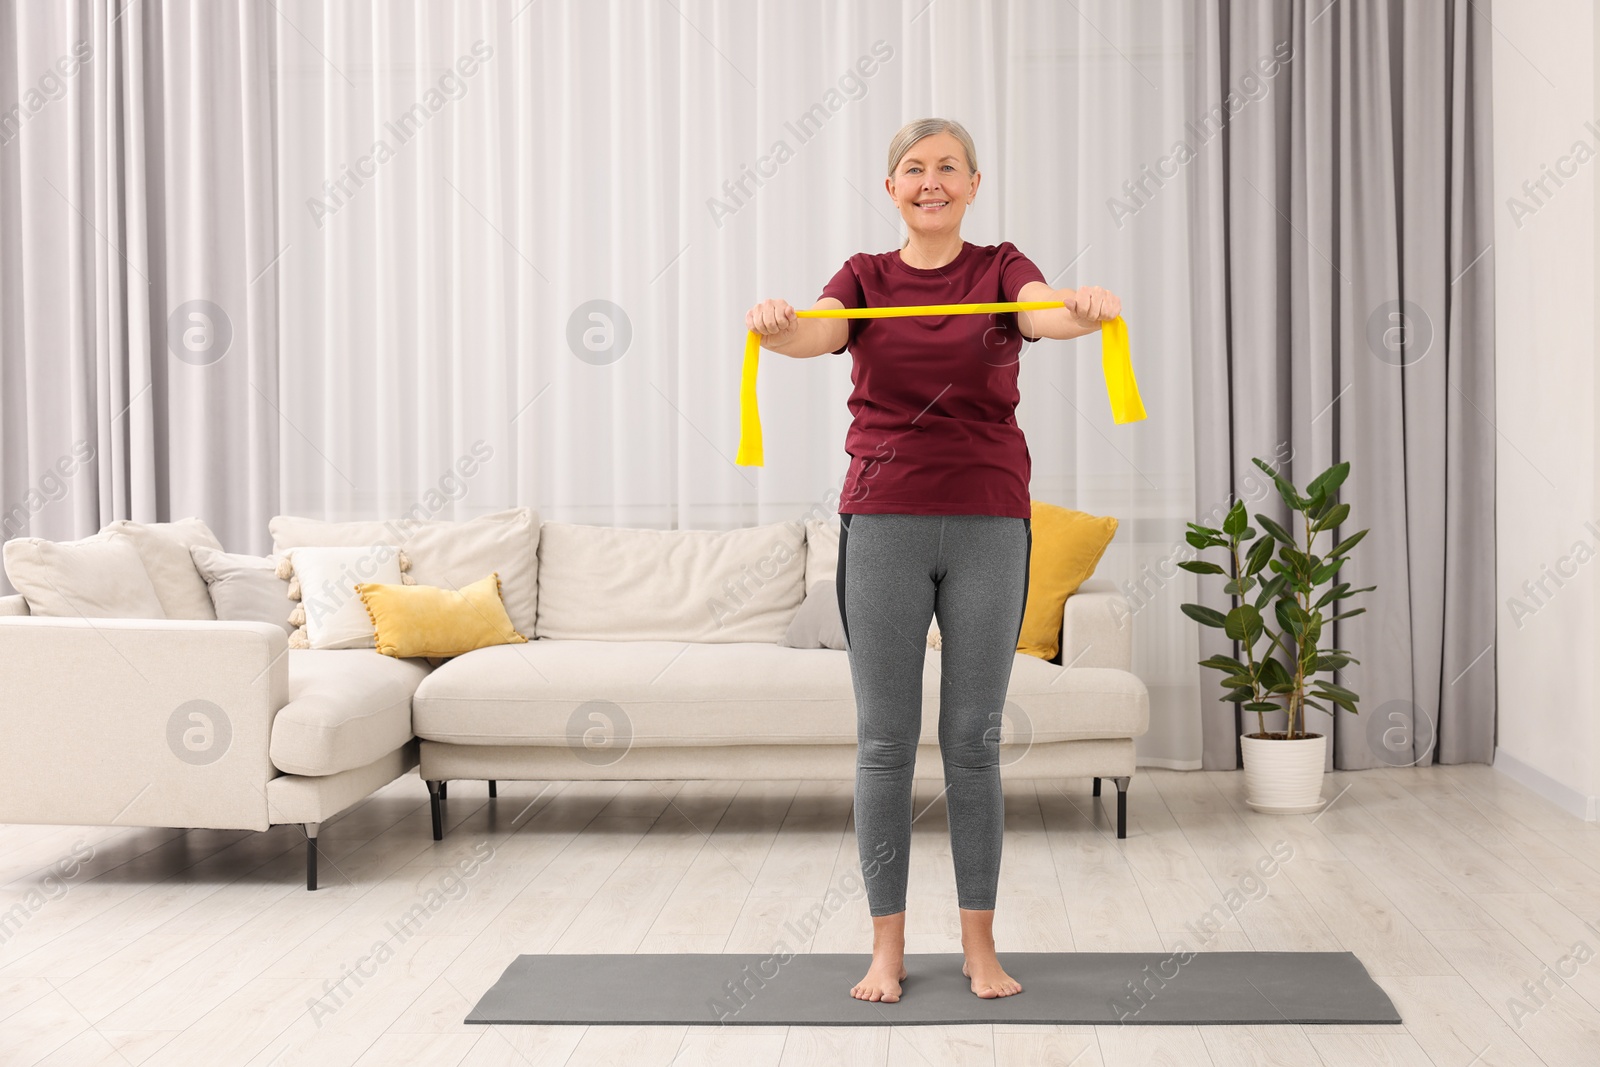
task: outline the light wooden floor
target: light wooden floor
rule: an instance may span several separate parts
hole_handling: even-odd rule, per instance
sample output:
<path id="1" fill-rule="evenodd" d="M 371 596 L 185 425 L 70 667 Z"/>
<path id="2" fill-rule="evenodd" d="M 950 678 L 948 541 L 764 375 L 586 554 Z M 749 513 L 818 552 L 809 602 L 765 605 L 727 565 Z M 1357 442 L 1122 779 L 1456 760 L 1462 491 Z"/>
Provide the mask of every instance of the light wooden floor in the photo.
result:
<path id="1" fill-rule="evenodd" d="M 1600 1063 L 1600 828 L 1571 818 L 1484 765 L 1329 774 L 1323 793 L 1338 800 L 1318 816 L 1261 816 L 1244 807 L 1239 773 L 1141 771 L 1132 781 L 1128 839 L 1115 839 L 1113 787 L 1099 807 L 1084 781 L 1007 782 L 1007 825 L 996 932 L 999 950 L 1123 951 L 1190 949 L 1353 950 L 1407 1020 L 1399 1026 L 804 1027 L 466 1027 L 460 1020 L 517 953 L 664 952 L 870 951 L 870 917 L 858 894 L 802 942 L 792 927 L 831 891 L 850 891 L 859 872 L 848 783 L 502 783 L 496 807 L 480 783 L 454 783 L 445 842 L 432 843 L 424 785 L 409 775 L 323 828 L 324 889 L 303 890 L 303 841 L 291 827 L 260 833 L 0 825 L 0 914 L 21 900 L 25 917 L 0 931 L 0 1063 L 68 1065 L 612 1064 L 1185 1065 L 1413 1064 L 1441 1067 Z M 907 952 L 959 952 L 959 931 L 944 804 L 935 785 L 918 785 Z M 63 887 L 44 872 L 74 850 L 92 857 Z M 442 888 L 439 908 L 396 935 L 407 908 Z M 1273 847 L 1293 855 L 1257 884 L 1248 875 Z M 462 883 L 450 881 L 450 863 L 489 855 Z M 1207 912 L 1227 917 L 1208 945 L 1195 930 Z M 343 978 L 343 995 L 309 1006 Z M 381 963 L 362 962 L 387 940 Z"/>

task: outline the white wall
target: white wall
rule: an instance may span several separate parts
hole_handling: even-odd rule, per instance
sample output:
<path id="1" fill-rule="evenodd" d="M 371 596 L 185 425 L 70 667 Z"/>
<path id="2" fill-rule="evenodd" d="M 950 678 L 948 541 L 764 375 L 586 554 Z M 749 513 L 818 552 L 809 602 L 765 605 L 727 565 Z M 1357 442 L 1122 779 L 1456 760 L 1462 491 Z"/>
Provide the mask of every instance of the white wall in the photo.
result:
<path id="1" fill-rule="evenodd" d="M 1581 817 L 1595 819 L 1600 787 L 1600 630 L 1596 618 L 1600 573 L 1600 439 L 1594 427 L 1600 407 L 1595 308 L 1597 293 L 1596 175 L 1600 173 L 1600 112 L 1595 75 L 1600 33 L 1592 0 L 1519 0 L 1471 7 L 1475 32 L 1492 34 L 1496 360 L 1495 421 L 1497 428 L 1498 739 L 1495 766 Z M 1465 418 L 1481 417 L 1464 404 Z"/>

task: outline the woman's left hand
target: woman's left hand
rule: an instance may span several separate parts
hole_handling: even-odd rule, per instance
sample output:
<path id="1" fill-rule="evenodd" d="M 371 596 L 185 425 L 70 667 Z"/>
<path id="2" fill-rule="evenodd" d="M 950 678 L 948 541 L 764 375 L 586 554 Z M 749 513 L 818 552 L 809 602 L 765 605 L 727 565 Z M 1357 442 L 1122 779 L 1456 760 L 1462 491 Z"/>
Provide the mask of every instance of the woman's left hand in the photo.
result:
<path id="1" fill-rule="evenodd" d="M 1098 286 L 1085 286 L 1077 290 L 1065 289 L 1057 291 L 1057 298 L 1063 301 L 1067 310 L 1084 330 L 1098 329 L 1101 322 L 1115 319 L 1120 315 L 1121 307 L 1120 299 L 1114 294 Z"/>

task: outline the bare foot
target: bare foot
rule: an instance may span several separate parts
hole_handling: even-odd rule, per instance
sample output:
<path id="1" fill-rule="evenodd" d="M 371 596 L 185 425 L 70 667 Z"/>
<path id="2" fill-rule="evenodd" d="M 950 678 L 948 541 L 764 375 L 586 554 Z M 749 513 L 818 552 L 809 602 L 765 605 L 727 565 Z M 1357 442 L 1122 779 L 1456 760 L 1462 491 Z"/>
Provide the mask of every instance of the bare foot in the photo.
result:
<path id="1" fill-rule="evenodd" d="M 972 992 L 982 998 L 989 999 L 1012 995 L 1022 991 L 1022 987 L 1001 966 L 994 951 L 985 954 L 969 953 L 963 965 L 963 975 L 970 978 Z"/>
<path id="2" fill-rule="evenodd" d="M 868 972 L 862 981 L 852 988 L 851 994 L 854 998 L 872 1001 L 897 1002 L 901 994 L 901 983 L 908 975 L 902 959 L 894 956 L 875 954 Z"/>

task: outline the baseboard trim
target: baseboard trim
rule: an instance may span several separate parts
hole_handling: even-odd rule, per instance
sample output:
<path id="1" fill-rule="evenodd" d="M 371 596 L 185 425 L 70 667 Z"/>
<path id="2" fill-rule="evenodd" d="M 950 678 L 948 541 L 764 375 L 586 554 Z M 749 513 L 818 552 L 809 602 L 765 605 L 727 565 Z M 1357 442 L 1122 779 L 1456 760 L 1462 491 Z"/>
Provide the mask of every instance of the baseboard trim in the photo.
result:
<path id="1" fill-rule="evenodd" d="M 1600 797 L 1589 796 L 1558 781 L 1509 754 L 1504 749 L 1497 746 L 1494 751 L 1492 767 L 1567 812 L 1587 822 L 1600 821 Z"/>

